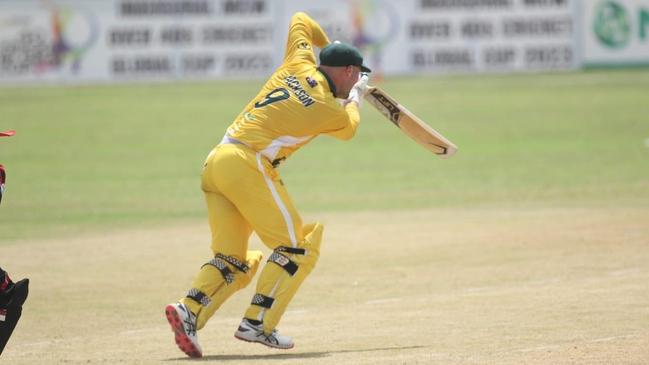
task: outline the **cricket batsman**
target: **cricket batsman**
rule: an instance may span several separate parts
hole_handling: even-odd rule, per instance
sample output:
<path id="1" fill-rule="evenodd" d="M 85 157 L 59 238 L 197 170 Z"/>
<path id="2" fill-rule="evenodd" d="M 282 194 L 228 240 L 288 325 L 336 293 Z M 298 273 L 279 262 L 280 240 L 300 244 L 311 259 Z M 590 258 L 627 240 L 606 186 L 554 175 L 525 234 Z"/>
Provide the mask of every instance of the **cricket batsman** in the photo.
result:
<path id="1" fill-rule="evenodd" d="M 266 246 L 273 250 L 258 279 L 255 293 L 234 336 L 238 339 L 281 349 L 290 349 L 295 345 L 290 337 L 279 334 L 276 328 L 289 303 L 318 260 L 323 228 L 321 223 L 303 224 L 280 177 L 278 166 L 293 153 L 319 135 L 324 134 L 343 140 L 352 139 L 360 123 L 359 105 L 367 87 L 369 69 L 363 63 L 363 57 L 354 46 L 337 42 L 331 43 L 321 26 L 306 14 L 301 12 L 292 15 L 283 63 L 272 75 L 255 98 L 249 102 L 229 127 L 221 141 L 208 155 L 204 165 L 201 184 L 205 197 L 212 236 L 211 246 L 214 256 L 202 265 L 185 297 L 178 302 L 166 305 L 165 312 L 179 348 L 190 357 L 202 357 L 196 331 L 202 329 L 218 308 L 234 293 L 250 284 L 262 260 L 262 251 L 248 251 L 248 239 L 254 230 Z M 312 47 L 321 48 L 318 65 Z"/>

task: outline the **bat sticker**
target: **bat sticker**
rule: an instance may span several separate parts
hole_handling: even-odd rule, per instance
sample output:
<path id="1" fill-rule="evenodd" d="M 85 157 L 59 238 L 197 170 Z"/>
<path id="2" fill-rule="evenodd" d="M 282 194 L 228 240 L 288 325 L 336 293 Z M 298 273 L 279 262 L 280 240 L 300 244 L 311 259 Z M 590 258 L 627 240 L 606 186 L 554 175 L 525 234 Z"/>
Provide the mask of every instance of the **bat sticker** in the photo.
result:
<path id="1" fill-rule="evenodd" d="M 384 113 L 388 119 L 394 123 L 399 128 L 399 119 L 401 113 L 397 105 L 390 100 L 377 89 L 373 89 L 370 93 L 384 108 Z"/>

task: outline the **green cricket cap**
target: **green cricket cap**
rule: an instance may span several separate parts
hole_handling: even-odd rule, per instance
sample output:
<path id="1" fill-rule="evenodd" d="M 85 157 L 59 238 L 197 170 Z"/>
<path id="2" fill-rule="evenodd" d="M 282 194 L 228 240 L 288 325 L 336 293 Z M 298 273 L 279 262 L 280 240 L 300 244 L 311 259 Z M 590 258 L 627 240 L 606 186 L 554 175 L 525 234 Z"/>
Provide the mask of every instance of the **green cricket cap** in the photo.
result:
<path id="1" fill-rule="evenodd" d="M 338 67 L 342 67 L 352 65 L 360 67 L 362 72 L 371 72 L 371 69 L 364 65 L 363 64 L 363 57 L 358 49 L 351 45 L 343 43 L 331 43 L 323 48 L 320 53 L 319 57 L 321 65 Z"/>

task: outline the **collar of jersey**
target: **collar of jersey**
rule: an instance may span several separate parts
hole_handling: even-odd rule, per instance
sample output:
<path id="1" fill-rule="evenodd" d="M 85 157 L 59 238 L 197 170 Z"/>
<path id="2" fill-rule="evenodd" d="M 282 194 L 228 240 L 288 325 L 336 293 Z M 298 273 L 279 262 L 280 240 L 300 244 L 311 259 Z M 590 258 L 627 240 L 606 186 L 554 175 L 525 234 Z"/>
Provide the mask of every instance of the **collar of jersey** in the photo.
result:
<path id="1" fill-rule="evenodd" d="M 334 97 L 336 97 L 336 88 L 333 82 L 327 74 L 322 70 L 318 66 L 317 70 L 323 75 L 327 82 Z"/>

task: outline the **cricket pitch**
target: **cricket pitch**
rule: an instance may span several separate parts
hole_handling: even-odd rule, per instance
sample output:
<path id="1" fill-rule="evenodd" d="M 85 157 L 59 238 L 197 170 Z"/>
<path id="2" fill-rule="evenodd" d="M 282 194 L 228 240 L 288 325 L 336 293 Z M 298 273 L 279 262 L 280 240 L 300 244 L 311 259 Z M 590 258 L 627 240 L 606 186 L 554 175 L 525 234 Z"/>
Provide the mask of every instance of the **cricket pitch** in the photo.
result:
<path id="1" fill-rule="evenodd" d="M 647 364 L 649 353 L 649 210 L 638 208 L 597 208 L 486 209 L 449 209 L 391 212 L 333 213 L 306 215 L 304 221 L 320 220 L 326 225 L 320 260 L 296 296 L 280 324 L 279 332 L 294 337 L 296 347 L 284 352 L 238 341 L 232 335 L 253 293 L 255 282 L 226 302 L 198 336 L 204 352 L 203 363 L 234 364 L 581 364 Z M 202 221 L 170 227 L 112 232 L 68 239 L 11 242 L 3 246 L 2 263 L 15 279 L 30 277 L 30 293 L 22 317 L 0 360 L 8 364 L 187 364 L 189 360 L 177 348 L 163 313 L 165 305 L 183 296 L 194 274 L 210 257 L 208 223 Z M 251 248 L 263 247 L 253 238 Z"/>

